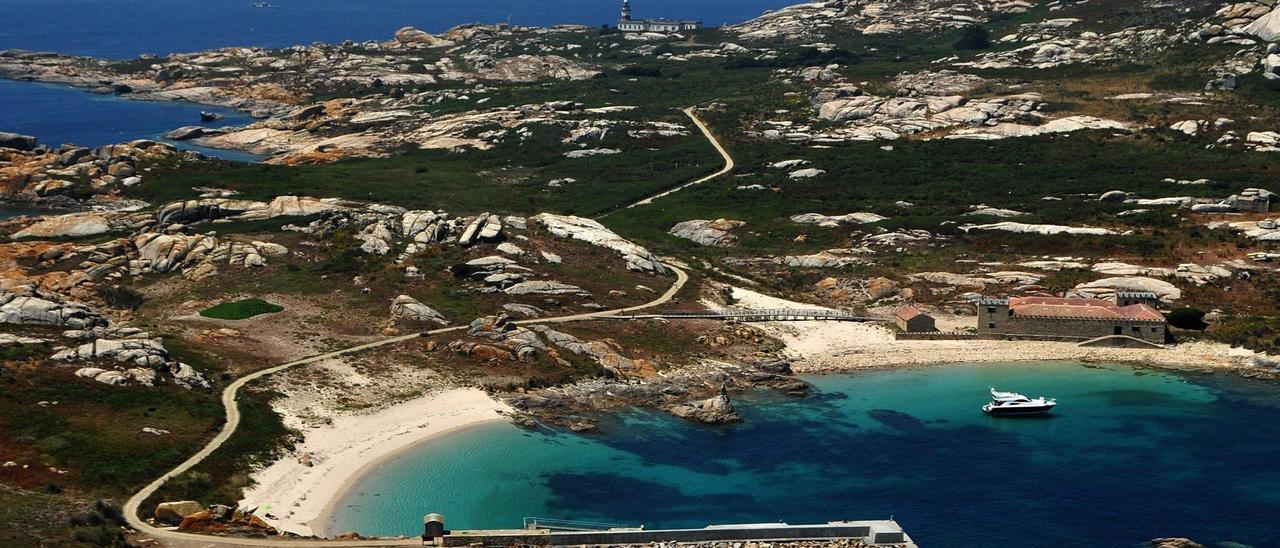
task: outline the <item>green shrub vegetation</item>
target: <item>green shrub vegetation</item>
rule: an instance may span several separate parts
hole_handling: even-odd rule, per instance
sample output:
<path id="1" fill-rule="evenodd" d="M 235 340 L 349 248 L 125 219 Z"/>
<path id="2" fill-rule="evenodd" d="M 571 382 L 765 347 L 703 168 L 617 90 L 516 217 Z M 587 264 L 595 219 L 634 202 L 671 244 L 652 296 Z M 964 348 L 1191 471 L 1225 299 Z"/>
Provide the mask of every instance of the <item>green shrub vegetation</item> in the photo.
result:
<path id="1" fill-rule="evenodd" d="M 136 489 L 188 456 L 193 446 L 201 442 L 210 428 L 222 421 L 221 407 L 216 398 L 207 393 L 170 386 L 110 386 L 89 380 L 61 378 L 65 373 L 49 370 L 0 376 L 0 438 L 19 454 L 12 460 L 26 462 L 43 462 L 72 472 L 53 481 L 56 487 L 74 486 L 93 495 L 119 495 Z M 158 436 L 141 432 L 143 426 L 170 430 L 170 435 Z M 41 401 L 58 401 L 57 405 L 37 405 Z"/>
<path id="2" fill-rule="evenodd" d="M 251 298 L 219 304 L 210 308 L 200 311 L 201 316 L 217 319 L 232 320 L 240 320 L 263 314 L 275 313 L 283 311 L 284 307 L 256 298 Z"/>
<path id="3" fill-rule="evenodd" d="M 227 503 L 243 499 L 243 489 L 249 485 L 249 479 L 245 471 L 267 464 L 282 452 L 291 448 L 296 434 L 285 427 L 279 415 L 272 408 L 269 401 L 278 394 L 261 391 L 241 391 L 237 400 L 241 414 L 241 422 L 234 434 L 219 448 L 192 470 L 170 480 L 140 507 L 143 516 L 152 514 L 157 503 L 168 500 L 195 500 L 207 503 Z M 196 450 L 193 445 L 188 451 Z"/>
<path id="4" fill-rule="evenodd" d="M 145 299 L 143 294 L 127 286 L 111 286 L 98 289 L 98 293 L 108 305 L 114 308 L 130 310 L 136 310 L 144 303 Z"/>
<path id="5" fill-rule="evenodd" d="M 1280 354 L 1280 318 L 1269 316 L 1238 316 L 1226 318 L 1216 324 L 1209 334 L 1215 339 L 1233 346 L 1241 347 L 1270 354 Z"/>
<path id="6" fill-rule="evenodd" d="M 1205 312 L 1196 307 L 1181 307 L 1171 311 L 1166 317 L 1169 324 L 1174 327 L 1182 329 L 1195 330 L 1204 330 L 1208 325 L 1204 322 Z"/>
<path id="7" fill-rule="evenodd" d="M 989 31 L 982 26 L 974 24 L 963 27 L 959 32 L 958 37 L 952 42 L 952 47 L 957 50 L 978 50 L 987 49 L 990 45 Z"/>

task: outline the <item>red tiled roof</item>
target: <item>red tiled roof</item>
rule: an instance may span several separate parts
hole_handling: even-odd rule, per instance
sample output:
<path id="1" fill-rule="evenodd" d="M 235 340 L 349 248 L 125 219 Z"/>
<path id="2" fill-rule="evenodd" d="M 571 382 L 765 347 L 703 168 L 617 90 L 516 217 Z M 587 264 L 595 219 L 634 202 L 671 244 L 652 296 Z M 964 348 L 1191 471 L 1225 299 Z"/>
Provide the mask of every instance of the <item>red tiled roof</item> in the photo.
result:
<path id="1" fill-rule="evenodd" d="M 1015 316 L 1028 317 L 1139 321 L 1163 322 L 1165 318 L 1160 312 L 1145 304 L 1136 304 L 1125 306 L 1118 306 L 1105 300 L 1083 298 L 1032 297 L 1011 297 L 1009 306 Z"/>
<path id="2" fill-rule="evenodd" d="M 897 317 L 903 320 L 909 320 L 917 316 L 921 315 L 921 312 L 917 309 L 913 307 L 903 307 L 905 308 L 898 309 L 896 313 Z"/>

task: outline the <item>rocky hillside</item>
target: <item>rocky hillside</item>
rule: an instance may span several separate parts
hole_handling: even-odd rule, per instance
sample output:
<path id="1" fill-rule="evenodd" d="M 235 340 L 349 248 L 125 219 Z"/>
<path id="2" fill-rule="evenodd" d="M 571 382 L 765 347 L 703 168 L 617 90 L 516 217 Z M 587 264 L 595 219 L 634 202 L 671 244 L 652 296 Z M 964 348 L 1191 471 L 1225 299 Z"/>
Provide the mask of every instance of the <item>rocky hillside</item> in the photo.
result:
<path id="1" fill-rule="evenodd" d="M 1217 340 L 1280 353 L 1280 178 L 1280 5 L 1270 2 L 1088 0 L 848 1 L 792 5 L 735 26 L 670 35 L 573 26 L 546 28 L 468 25 L 436 35 L 405 27 L 386 40 L 273 49 L 237 48 L 117 61 L 20 51 L 0 52 L 0 76 L 70 84 L 126 98 L 194 101 L 243 109 L 256 119 L 244 128 L 176 127 L 163 138 L 102 147 L 48 146 L 21 135 L 0 132 L 0 199 L 58 210 L 0 220 L 0 381 L 14 397 L 0 404 L 0 480 L 23 489 L 66 488 L 68 501 L 119 496 L 184 458 L 222 419 L 217 392 L 249 372 L 330 350 L 427 330 L 453 329 L 290 371 L 241 394 L 248 430 L 207 464 L 165 487 L 166 498 L 218 504 L 238 501 L 245 470 L 288 451 L 291 425 L 321 426 L 336 413 L 357 413 L 455 385 L 482 386 L 513 406 L 518 422 L 590 430 L 599 411 L 640 404 L 712 425 L 736 422 L 731 397 L 755 386 L 803 396 L 789 364 L 804 364 L 795 333 L 708 321 L 600 321 L 532 326 L 528 321 L 640 306 L 660 297 L 685 271 L 692 277 L 662 308 L 732 307 L 748 287 L 767 306 L 821 306 L 886 318 L 905 305 L 931 313 L 947 330 L 974 330 L 973 304 L 980 296 L 1053 295 L 1104 297 L 1126 289 L 1155 292 L 1165 312 L 1198 318 L 1173 330 L 1175 340 Z M 263 163 L 225 162 L 178 148 L 184 142 L 262 154 Z M 1270 374 L 1274 360 L 1240 351 L 1237 360 L 1247 374 Z M 821 352 L 857 352 L 826 336 Z M 868 361 L 905 351 L 887 342 Z M 882 340 L 891 340 L 884 326 L 865 326 Z"/>

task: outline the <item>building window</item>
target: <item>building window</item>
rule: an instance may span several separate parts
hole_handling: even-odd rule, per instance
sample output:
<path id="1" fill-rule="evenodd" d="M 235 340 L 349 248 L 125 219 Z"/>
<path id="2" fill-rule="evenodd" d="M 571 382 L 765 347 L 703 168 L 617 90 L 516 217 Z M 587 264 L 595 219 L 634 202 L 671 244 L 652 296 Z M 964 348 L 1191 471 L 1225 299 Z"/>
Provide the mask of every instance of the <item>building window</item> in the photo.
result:
<path id="1" fill-rule="evenodd" d="M 987 309 L 987 313 L 990 314 L 994 314 L 995 312 L 995 308 L 993 307 L 988 307 Z"/>
<path id="2" fill-rule="evenodd" d="M 988 324 L 988 328 L 990 329 L 994 329 L 996 326 L 997 325 L 993 322 L 989 322 Z"/>
<path id="3" fill-rule="evenodd" d="M 1014 311 L 1011 309 L 1010 308 L 1007 312 L 1009 317 L 1011 317 L 1014 315 Z"/>

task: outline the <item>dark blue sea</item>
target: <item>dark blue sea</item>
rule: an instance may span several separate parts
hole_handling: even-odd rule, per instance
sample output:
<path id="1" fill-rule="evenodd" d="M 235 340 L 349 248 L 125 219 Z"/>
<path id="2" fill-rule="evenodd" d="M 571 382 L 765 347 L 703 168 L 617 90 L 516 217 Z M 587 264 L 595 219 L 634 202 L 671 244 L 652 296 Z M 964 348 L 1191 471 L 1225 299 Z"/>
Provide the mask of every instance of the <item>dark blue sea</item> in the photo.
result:
<path id="1" fill-rule="evenodd" d="M 454 0 L 268 0 L 270 7 L 256 7 L 256 0 L 0 0 L 0 48 L 56 52 L 110 58 L 130 58 L 145 53 L 164 54 L 233 46 L 284 47 L 311 43 L 391 39 L 395 30 L 408 24 L 435 33 L 460 24 L 478 22 L 544 26 L 560 23 L 615 24 L 621 3 L 601 0 L 556 0 L 540 2 L 509 0 L 470 1 Z M 159 136 L 167 130 L 186 125 L 199 125 L 199 110 L 211 110 L 226 114 L 226 119 L 213 125 L 243 125 L 251 120 L 231 111 L 180 103 L 137 102 L 70 89 L 0 80 L 0 130 L 33 135 L 50 146 L 65 143 L 93 146 Z M 636 16 L 698 19 L 709 25 L 740 22 L 793 2 L 786 0 L 640 0 L 632 4 Z M 181 145 L 228 159 L 253 161 L 259 158 L 239 153 Z"/>
<path id="2" fill-rule="evenodd" d="M 356 530 L 363 534 L 420 534 L 422 514 L 442 512 L 450 529 L 519 527 L 523 516 L 577 519 L 654 528 L 754 522 L 818 523 L 839 519 L 896 519 L 920 546 L 931 548 L 990 546 L 1043 547 L 1091 546 L 1136 547 L 1156 537 L 1185 536 L 1210 545 L 1280 547 L 1280 393 L 1275 385 L 1221 376 L 1190 376 L 1126 366 L 1051 362 L 947 366 L 810 378 L 816 393 L 805 400 L 764 393 L 737 400 L 744 424 L 709 428 L 656 412 L 632 411 L 605 425 L 604 433 L 529 432 L 504 423 L 485 425 L 421 445 L 384 465 L 356 484 L 327 523 L 329 532 Z M 1051 418 L 990 418 L 979 411 L 989 386 L 1058 398 L 1060 405 Z"/>
<path id="3" fill-rule="evenodd" d="M 129 58 L 144 53 L 165 54 L 231 46 L 283 47 L 300 44 L 390 39 L 397 28 L 411 25 L 430 32 L 439 32 L 463 23 L 503 23 L 543 26 L 565 23 L 596 25 L 616 23 L 622 0 L 481 0 L 268 0 L 271 7 L 255 7 L 256 0 L 0 0 L 0 49 L 19 49 L 60 52 L 114 58 Z M 637 0 L 632 3 L 634 16 L 697 19 L 710 26 L 744 21 L 760 15 L 763 11 L 797 3 L 789 0 Z"/>
<path id="4" fill-rule="evenodd" d="M 0 130 L 35 136 L 42 143 L 55 146 L 66 143 L 84 146 L 95 146 L 125 142 L 141 138 L 158 139 L 166 132 L 180 126 L 197 125 L 212 127 L 243 125 L 253 121 L 245 114 L 235 110 L 171 101 L 137 101 L 66 86 L 0 79 Z M 252 155 L 203 148 L 185 143 L 172 144 L 229 159 L 252 161 L 258 158 Z M 200 111 L 216 112 L 225 116 L 221 121 L 201 122 Z"/>

